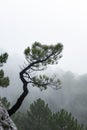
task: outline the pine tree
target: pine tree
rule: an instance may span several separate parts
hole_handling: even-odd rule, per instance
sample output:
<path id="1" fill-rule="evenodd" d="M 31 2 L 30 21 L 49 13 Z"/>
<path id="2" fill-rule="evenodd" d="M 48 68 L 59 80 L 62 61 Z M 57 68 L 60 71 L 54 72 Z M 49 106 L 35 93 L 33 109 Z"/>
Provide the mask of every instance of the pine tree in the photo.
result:
<path id="1" fill-rule="evenodd" d="M 9 78 L 4 76 L 5 75 L 3 69 L 1 69 L 0 72 L 0 87 L 4 87 L 3 88 L 8 86 L 9 84 Z M 0 56 L 0 67 L 3 67 L 4 63 L 6 63 L 6 62 L 8 58 L 8 54 L 6 53 L 2 54 Z M 0 100 L 6 108 L 9 108 L 10 104 L 11 103 L 7 101 L 6 97 L 0 97 Z"/>
<path id="2" fill-rule="evenodd" d="M 35 102 L 30 105 L 30 110 L 27 111 L 27 130 L 29 129 L 32 130 L 50 130 L 49 127 L 49 121 L 51 114 L 52 114 L 50 108 L 49 110 L 48 104 L 44 104 L 46 103 L 42 100 L 40 99 L 37 99 L 37 101 L 33 101 Z"/>
<path id="3" fill-rule="evenodd" d="M 17 101 L 12 107 L 12 108 L 8 110 L 8 112 L 10 116 L 16 112 L 20 107 L 23 101 L 27 95 L 28 93 L 28 88 L 26 87 L 30 86 L 27 84 L 32 84 L 30 85 L 38 87 L 41 89 L 39 90 L 47 89 L 48 86 L 53 87 L 51 88 L 59 89 L 61 83 L 59 79 L 55 79 L 54 77 L 49 77 L 43 74 L 43 70 L 47 70 L 46 69 L 48 66 L 49 65 L 57 64 L 59 59 L 62 57 L 61 53 L 63 49 L 63 45 L 59 43 L 55 45 L 49 45 L 51 46 L 45 45 L 40 44 L 42 43 L 36 42 L 35 43 L 31 45 L 33 46 L 31 48 L 29 47 L 26 48 L 24 52 L 25 56 L 25 58 L 27 62 L 20 73 L 20 78 L 23 84 L 23 92 L 20 96 Z M 38 71 L 39 72 L 42 71 L 42 74 L 40 75 L 38 75 Z"/>
<path id="4" fill-rule="evenodd" d="M 79 124 L 77 121 L 78 120 L 74 118 L 71 113 L 69 113 L 63 109 L 62 109 L 58 112 L 53 114 L 53 115 L 50 121 L 51 130 L 85 130 L 84 126 Z"/>
<path id="5" fill-rule="evenodd" d="M 49 109 L 48 104 L 44 104 L 46 103 L 41 99 L 38 99 L 31 104 L 27 112 L 25 113 L 20 113 L 20 112 L 14 115 L 13 119 L 17 126 L 19 130 L 25 130 L 23 129 L 30 130 L 87 130 L 84 126 L 79 124 L 77 120 L 77 119 L 74 118 L 71 113 L 68 112 L 63 109 L 62 109 L 56 113 L 52 113 L 50 107 Z"/>

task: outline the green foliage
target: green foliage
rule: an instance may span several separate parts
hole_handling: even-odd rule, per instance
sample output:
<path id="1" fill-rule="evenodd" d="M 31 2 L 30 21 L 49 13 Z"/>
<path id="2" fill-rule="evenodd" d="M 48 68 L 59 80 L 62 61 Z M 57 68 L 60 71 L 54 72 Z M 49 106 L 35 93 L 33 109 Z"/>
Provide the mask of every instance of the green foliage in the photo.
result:
<path id="1" fill-rule="evenodd" d="M 26 59 L 30 59 L 30 61 L 44 60 L 45 58 L 50 57 L 45 61 L 47 62 L 42 62 L 42 65 L 46 66 L 48 64 L 54 64 L 60 57 L 61 59 L 61 55 L 58 55 L 62 52 L 63 48 L 63 45 L 60 43 L 59 43 L 55 45 L 46 46 L 48 45 L 42 45 L 41 43 L 37 42 L 35 42 L 30 49 L 30 47 L 27 47 L 24 52 Z"/>
<path id="2" fill-rule="evenodd" d="M 4 65 L 2 64 L 5 63 L 6 63 L 8 56 L 8 54 L 6 53 L 2 54 L 0 56 L 0 66 Z"/>
<path id="3" fill-rule="evenodd" d="M 27 122 L 27 117 L 26 113 L 18 112 L 16 114 L 12 115 L 12 120 L 15 122 L 18 129 L 19 130 L 27 130 L 26 127 L 26 123 L 27 125 L 26 120 Z"/>
<path id="4" fill-rule="evenodd" d="M 83 125 L 78 124 L 77 120 L 73 117 L 71 113 L 69 113 L 63 109 L 56 113 L 52 113 L 49 107 L 48 108 L 48 104 L 44 104 L 46 103 L 42 100 L 40 99 L 37 99 L 37 101 L 33 101 L 35 102 L 31 104 L 29 110 L 28 109 L 27 113 L 20 113 L 20 112 L 14 115 L 13 119 L 17 126 L 18 126 L 18 130 L 25 130 L 23 129 L 30 130 L 86 130 Z"/>
<path id="5" fill-rule="evenodd" d="M 55 44 L 57 45 L 42 45 L 41 43 L 37 42 L 34 43 L 34 45 L 33 43 L 31 48 L 29 47 L 26 48 L 24 52 L 26 60 L 28 61 L 28 64 L 25 70 L 26 70 L 25 75 L 27 76 L 25 76 L 27 81 L 33 85 L 31 86 L 36 86 L 40 88 L 40 90 L 47 89 L 47 86 L 51 86 L 51 87 L 55 86 L 56 89 L 60 88 L 60 85 L 61 83 L 59 79 L 54 80 L 54 77 L 49 77 L 44 74 L 40 73 L 39 76 L 37 72 L 40 71 L 41 71 L 45 70 L 48 66 L 49 65 L 57 64 L 59 59 L 62 57 L 61 53 L 63 49 L 63 45 L 60 43 Z M 35 75 L 34 73 L 35 71 Z"/>
<path id="6" fill-rule="evenodd" d="M 79 125 L 77 121 L 72 115 L 73 114 L 69 113 L 63 109 L 58 112 L 54 114 L 53 115 L 50 121 L 51 129 L 51 130 L 55 130 L 53 129 L 58 130 L 84 130 L 84 129 L 83 125 Z"/>
<path id="7" fill-rule="evenodd" d="M 6 108 L 8 109 L 10 106 L 10 101 L 9 103 L 7 99 L 6 98 L 6 97 L 1 98 L 0 96 L 0 100 L 5 107 Z"/>
<path id="8" fill-rule="evenodd" d="M 9 78 L 8 77 L 4 77 L 4 71 L 2 70 L 0 70 L 0 86 L 3 87 L 7 87 L 9 84 Z M 8 54 L 6 53 L 2 54 L 0 56 L 0 66 L 3 66 L 3 63 L 6 63 L 8 56 Z"/>
<path id="9" fill-rule="evenodd" d="M 27 129 L 34 130 L 38 130 L 36 129 L 41 130 L 49 130 L 49 119 L 51 115 L 51 112 L 47 104 L 45 106 L 45 102 L 43 100 L 39 99 L 37 99 L 37 101 L 30 105 L 30 109 L 31 110 L 27 111 L 27 121 L 29 124 L 27 127 Z"/>
<path id="10" fill-rule="evenodd" d="M 53 77 L 51 78 L 44 74 L 42 75 L 34 76 L 32 79 L 33 82 L 32 83 L 33 86 L 35 86 L 39 87 L 42 92 L 43 89 L 46 90 L 48 85 L 53 88 L 56 89 L 57 89 L 61 88 L 60 84 L 61 86 L 61 81 L 58 79 L 54 79 Z M 53 87 L 54 86 L 56 87 Z"/>
<path id="11" fill-rule="evenodd" d="M 49 124 L 49 120 L 52 114 L 50 108 L 49 110 L 48 104 L 44 104 L 46 103 L 42 100 L 41 99 L 37 99 L 37 101 L 36 101 L 30 105 L 30 107 L 26 114 L 21 118 L 18 118 L 22 116 L 20 114 L 22 113 L 17 114 L 19 113 L 15 114 L 16 118 L 13 117 L 14 122 L 15 122 L 19 129 L 18 130 L 25 130 L 23 129 L 30 130 L 50 130 Z M 23 125 L 25 127 L 22 129 Z M 23 116 L 23 113 L 22 114 Z"/>
<path id="12" fill-rule="evenodd" d="M 27 57 L 30 53 L 30 48 L 28 46 L 27 49 L 25 49 L 24 53 Z"/>
<path id="13" fill-rule="evenodd" d="M 8 77 L 4 77 L 4 71 L 2 70 L 0 70 L 0 86 L 3 87 L 7 87 L 9 84 L 9 78 Z"/>
<path id="14" fill-rule="evenodd" d="M 1 68 L 0 73 L 0 87 L 7 87 L 9 84 L 9 78 L 8 77 L 4 77 L 4 72 Z M 8 54 L 6 53 L 2 54 L 0 56 L 0 67 L 4 66 L 3 65 L 3 63 L 6 63 L 8 56 Z M 0 100 L 5 107 L 8 108 L 9 108 L 10 104 L 11 103 L 7 101 L 6 97 L 1 98 L 0 96 Z"/>

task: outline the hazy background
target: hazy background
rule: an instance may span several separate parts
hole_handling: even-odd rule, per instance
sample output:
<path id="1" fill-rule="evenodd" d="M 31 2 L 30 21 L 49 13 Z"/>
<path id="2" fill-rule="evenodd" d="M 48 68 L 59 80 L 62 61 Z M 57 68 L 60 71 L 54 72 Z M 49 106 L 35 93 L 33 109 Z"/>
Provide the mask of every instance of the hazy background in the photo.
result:
<path id="1" fill-rule="evenodd" d="M 81 74 L 83 74 L 87 72 L 87 62 L 86 58 L 87 42 L 87 7 L 86 9 L 87 1 L 85 0 L 4 0 L 0 0 L 0 48 L 4 48 L 8 53 L 14 55 L 15 53 L 18 54 L 22 55 L 25 48 L 30 45 L 35 41 L 38 41 L 44 44 L 54 44 L 58 42 L 61 42 L 64 46 L 63 57 L 59 65 L 63 70 L 69 70 L 76 73 Z"/>
<path id="2" fill-rule="evenodd" d="M 29 88 L 29 92 L 28 96 L 25 99 L 20 109 L 21 110 L 26 110 L 28 109 L 30 104 L 35 100 L 39 98 L 40 98 L 46 101 L 49 105 L 49 106 L 54 112 L 59 110 L 62 108 L 70 112 L 77 118 L 80 123 L 83 123 L 87 125 L 87 74 L 78 75 L 78 74 L 73 73 L 70 71 L 65 71 L 61 69 L 57 66 L 50 66 L 47 71 L 48 76 L 51 71 L 51 74 L 56 74 L 57 78 L 58 78 L 61 80 L 62 84 L 62 88 L 58 90 L 54 90 L 51 88 L 50 87 L 46 90 L 44 90 L 41 92 L 38 88 L 34 87 L 32 87 L 29 83 L 28 88 Z M 18 98 L 23 91 L 22 87 L 22 83 L 20 79 L 19 78 L 20 67 L 19 66 L 21 63 L 21 67 L 23 65 L 24 61 L 25 60 L 20 57 L 21 56 L 15 55 L 15 58 L 10 56 L 8 61 L 6 65 L 3 67 L 5 72 L 5 75 L 8 75 L 10 79 L 10 84 L 8 88 L 1 88 L 0 90 L 0 94 L 2 97 L 4 96 L 8 97 L 7 98 L 11 103 L 11 105 L 15 103 Z M 61 60 L 60 61 L 61 63 Z"/>
<path id="3" fill-rule="evenodd" d="M 58 65 L 51 68 L 51 72 L 56 74 L 61 79 L 62 83 L 62 89 L 55 91 L 49 88 L 47 91 L 40 92 L 39 89 L 35 88 L 29 87 L 30 92 L 28 96 L 25 100 L 21 108 L 24 109 L 25 103 L 28 108 L 28 103 L 30 104 L 34 100 L 40 97 L 44 99 L 50 106 L 53 111 L 57 111 L 61 108 L 65 108 L 66 110 L 70 111 L 78 118 L 80 122 L 86 123 L 87 119 L 87 109 L 86 111 L 87 105 L 87 53 L 86 55 L 87 49 L 87 0 L 72 0 L 74 1 L 68 0 L 27 0 L 0 0 L 0 53 L 4 52 L 8 52 L 9 56 L 7 64 L 4 66 L 5 74 L 9 76 L 10 80 L 10 86 L 6 89 L 0 89 L 0 96 L 7 96 L 8 100 L 13 104 L 17 99 L 22 92 L 22 84 L 19 78 L 20 66 L 22 66 L 24 62 L 24 58 L 23 53 L 24 49 L 28 46 L 30 46 L 36 41 L 40 42 L 43 44 L 55 44 L 60 41 L 64 46 L 63 54 L 63 58 L 60 60 Z"/>

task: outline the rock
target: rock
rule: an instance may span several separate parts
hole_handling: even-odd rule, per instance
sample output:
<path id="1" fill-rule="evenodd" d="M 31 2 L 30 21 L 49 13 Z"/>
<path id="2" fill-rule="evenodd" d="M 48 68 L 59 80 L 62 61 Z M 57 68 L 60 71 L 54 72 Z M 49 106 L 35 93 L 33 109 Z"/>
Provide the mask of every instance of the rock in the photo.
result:
<path id="1" fill-rule="evenodd" d="M 8 113 L 6 109 L 2 104 L 0 101 L 0 130 L 17 130 L 17 129 L 11 118 L 10 118 Z"/>

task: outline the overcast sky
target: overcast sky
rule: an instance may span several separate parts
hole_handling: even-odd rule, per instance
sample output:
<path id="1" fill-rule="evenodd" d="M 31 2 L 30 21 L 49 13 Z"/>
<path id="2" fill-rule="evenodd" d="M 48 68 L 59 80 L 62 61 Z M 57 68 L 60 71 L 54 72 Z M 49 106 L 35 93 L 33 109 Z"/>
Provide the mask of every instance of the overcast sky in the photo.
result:
<path id="1" fill-rule="evenodd" d="M 25 48 L 30 45 L 36 41 L 40 42 L 44 44 L 54 44 L 60 42 L 64 45 L 63 56 L 59 63 L 59 67 L 64 70 L 67 71 L 71 71 L 75 73 L 82 74 L 87 73 L 87 21 L 87 0 L 0 0 L 0 48 L 6 50 L 9 54 L 10 55 L 18 54 L 22 54 Z"/>

